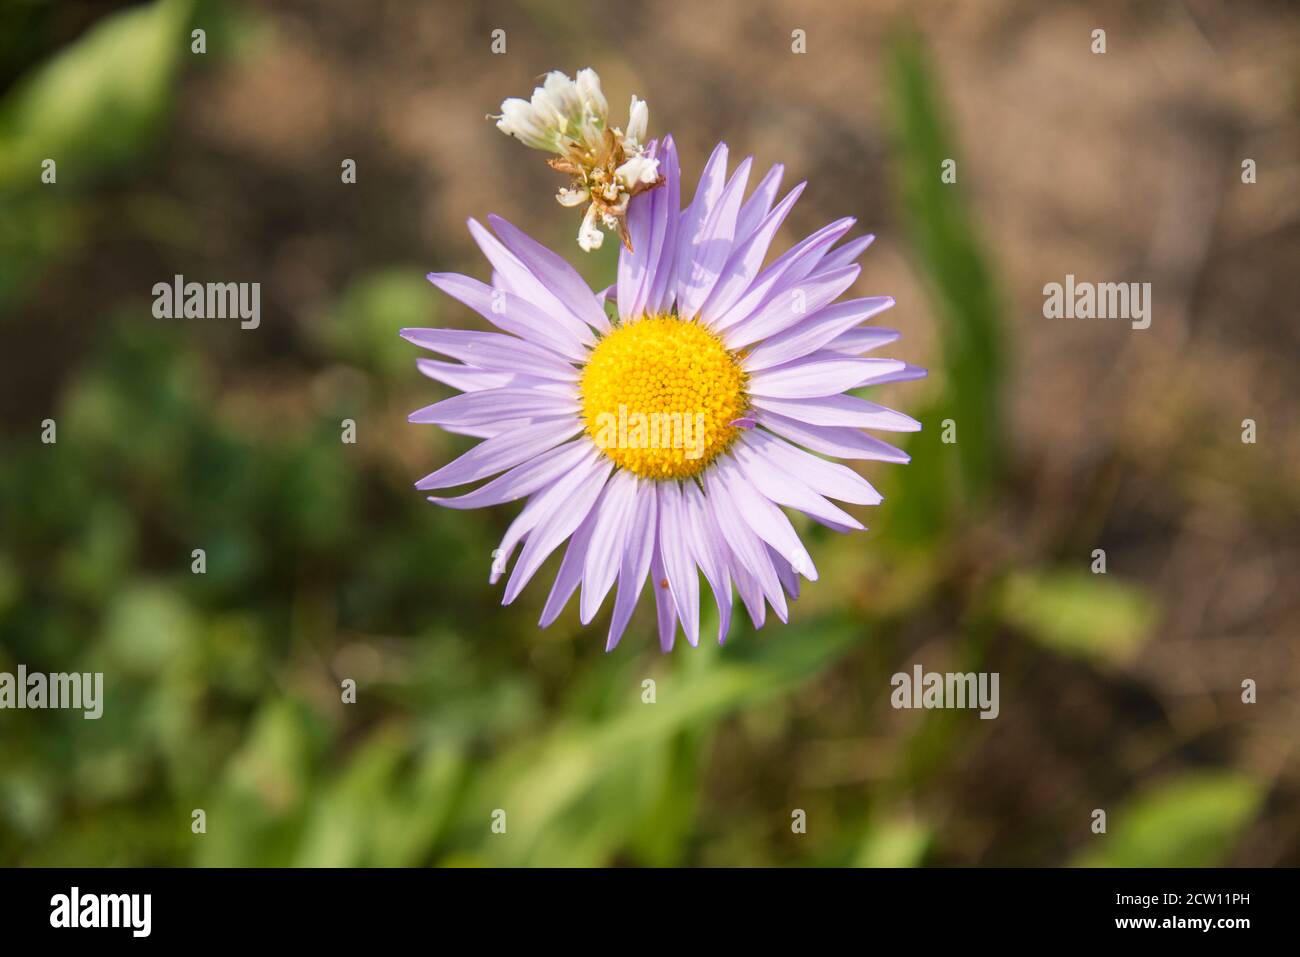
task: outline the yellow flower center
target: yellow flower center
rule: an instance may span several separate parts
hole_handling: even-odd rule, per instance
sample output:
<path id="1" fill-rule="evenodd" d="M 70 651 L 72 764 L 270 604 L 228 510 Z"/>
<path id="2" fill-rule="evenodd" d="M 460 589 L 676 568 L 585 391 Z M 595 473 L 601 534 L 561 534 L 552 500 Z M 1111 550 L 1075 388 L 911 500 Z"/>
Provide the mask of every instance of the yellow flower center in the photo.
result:
<path id="1" fill-rule="evenodd" d="M 699 324 L 669 315 L 653 315 L 619 326 L 597 343 L 583 372 L 580 385 L 586 431 L 611 460 L 639 476 L 658 479 L 685 478 L 697 474 L 731 443 L 739 430 L 729 423 L 745 414 L 745 374 L 719 338 Z"/>

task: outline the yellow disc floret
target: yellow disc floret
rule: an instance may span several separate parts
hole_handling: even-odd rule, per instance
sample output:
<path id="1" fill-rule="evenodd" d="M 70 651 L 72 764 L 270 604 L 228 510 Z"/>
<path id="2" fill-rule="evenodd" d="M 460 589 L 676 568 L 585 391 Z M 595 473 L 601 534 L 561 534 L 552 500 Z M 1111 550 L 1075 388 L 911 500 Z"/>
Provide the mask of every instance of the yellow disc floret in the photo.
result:
<path id="1" fill-rule="evenodd" d="M 658 479 L 683 478 L 697 474 L 733 441 L 739 429 L 730 424 L 746 412 L 745 373 L 718 337 L 698 323 L 669 315 L 648 316 L 617 327 L 597 343 L 583 372 L 580 385 L 586 431 L 611 460 L 639 476 Z"/>

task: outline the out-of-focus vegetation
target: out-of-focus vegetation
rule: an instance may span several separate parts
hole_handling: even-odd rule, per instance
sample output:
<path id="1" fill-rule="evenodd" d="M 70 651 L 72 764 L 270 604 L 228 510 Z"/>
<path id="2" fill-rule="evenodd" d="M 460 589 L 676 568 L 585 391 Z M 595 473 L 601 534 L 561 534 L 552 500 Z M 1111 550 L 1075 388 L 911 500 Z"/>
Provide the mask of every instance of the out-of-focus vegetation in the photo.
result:
<path id="1" fill-rule="evenodd" d="M 535 627 L 545 589 L 535 585 L 509 609 L 486 582 L 488 562 L 512 509 L 460 512 L 429 507 L 410 483 L 469 442 L 407 426 L 405 413 L 432 400 L 398 328 L 468 321 L 428 288 L 422 274 L 465 254 L 456 220 L 423 247 L 396 254 L 350 197 L 337 199 L 345 252 L 297 229 L 322 213 L 276 199 L 279 172 L 186 126 L 246 64 L 227 52 L 249 36 L 276 36 L 265 11 L 165 0 L 90 19 L 76 37 L 29 66 L 0 100 L 0 307 L 6 340 L 0 372 L 10 380 L 0 444 L 0 671 L 103 671 L 107 696 L 101 721 L 72 712 L 0 712 L 0 864 L 393 865 L 791 864 L 889 866 L 961 863 L 1204 864 L 1279 860 L 1264 835 L 1300 832 L 1285 742 L 1251 750 L 1235 683 L 1193 710 L 1134 666 L 1161 639 L 1170 593 L 1118 570 L 1092 575 L 1087 546 L 1071 547 L 1069 504 L 1055 518 L 1067 532 L 1016 550 L 989 537 L 1039 493 L 1010 432 L 1008 382 L 1016 359 L 996 254 L 982 237 L 964 188 L 939 182 L 939 163 L 962 153 L 942 109 L 943 86 L 917 33 L 896 32 L 875 77 L 884 85 L 891 205 L 937 322 L 929 382 L 890 393 L 926 423 L 908 447 L 913 463 L 869 470 L 886 495 L 867 537 L 806 530 L 823 576 L 792 608 L 792 623 L 755 633 L 739 615 L 727 644 L 659 655 L 645 606 L 615 654 L 603 654 L 603 616 L 583 630 L 572 608 L 547 632 Z M 154 320 L 147 290 L 178 272 L 263 282 L 264 328 Z M 929 670 L 999 671 L 1002 713 L 893 711 L 889 677 L 919 661 Z M 379 159 L 360 169 L 386 229 L 416 230 L 399 172 Z M 528 6 L 511 9 L 514 35 L 577 57 Z M 59 32 L 52 9 L 33 4 L 24 16 L 33 41 Z M 192 25 L 228 39 L 201 61 L 188 53 Z M 338 178 L 334 142 L 306 151 L 326 159 L 298 177 Z M 573 223 L 547 206 L 552 241 L 568 254 Z M 498 202 L 547 203 L 526 176 Z M 192 210 L 214 183 L 229 181 L 223 209 Z M 412 68 L 345 45 L 369 70 Z M 267 264 L 239 250 L 243 229 L 262 251 L 287 257 Z M 339 270 L 341 281 L 321 284 L 297 264 Z M 39 181 L 44 157 L 58 158 L 57 186 Z M 1110 833 L 1092 834 L 1090 813 L 1106 807 Z M 455 195 L 464 169 L 449 170 L 437 188 Z M 889 316 L 906 331 L 923 302 Z M 959 423 L 956 445 L 940 442 L 944 418 Z M 342 420 L 356 421 L 357 444 L 340 441 Z M 56 422 L 57 443 L 39 441 L 44 418 Z M 193 809 L 206 811 L 206 834 L 191 833 Z M 275 207 L 275 220 L 260 219 L 239 205 Z M 343 680 L 357 682 L 356 704 L 340 700 Z M 206 574 L 190 570 L 195 548 L 206 552 Z M 507 834 L 491 830 L 495 810 L 507 812 Z M 807 813 L 807 833 L 791 831 L 795 811 Z M 612 276 L 609 257 L 583 266 Z M 894 349 L 915 362 L 908 335 Z M 480 115 L 491 102 L 456 106 Z M 12 61 L 31 51 L 2 45 Z"/>

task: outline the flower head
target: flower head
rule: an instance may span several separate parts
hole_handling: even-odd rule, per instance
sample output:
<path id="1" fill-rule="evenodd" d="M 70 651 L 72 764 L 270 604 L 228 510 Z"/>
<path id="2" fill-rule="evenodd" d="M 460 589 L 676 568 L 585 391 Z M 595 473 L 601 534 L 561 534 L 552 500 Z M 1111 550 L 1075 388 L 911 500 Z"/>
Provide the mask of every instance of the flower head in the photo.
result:
<path id="1" fill-rule="evenodd" d="M 474 508 L 527 499 L 495 553 L 489 580 L 499 581 L 513 560 L 503 602 L 512 602 L 550 554 L 564 545 L 564 555 L 539 623 L 548 626 L 580 587 L 580 618 L 589 623 L 617 583 L 606 648 L 617 645 L 648 578 L 656 604 L 661 648 L 671 649 L 679 625 L 692 646 L 698 642 L 702 572 L 717 604 L 720 642 L 729 631 L 734 587 L 756 627 L 762 627 L 768 605 L 784 622 L 801 577 L 816 581 L 817 569 L 784 510 L 796 511 L 840 533 L 864 528 L 858 520 L 830 500 L 872 506 L 882 498 L 857 472 L 826 457 L 906 462 L 906 454 L 861 430 L 912 431 L 919 422 L 846 392 L 859 387 L 921 377 L 925 371 L 900 361 L 864 355 L 899 335 L 865 323 L 894 304 L 888 296 L 837 301 L 858 277 L 857 259 L 873 237 L 841 241 L 855 221 L 838 219 L 765 264 L 772 240 L 803 188 L 801 183 L 776 203 L 783 168 L 775 166 L 746 199 L 749 158 L 727 177 L 727 147 L 719 144 L 706 166 L 690 204 L 681 209 L 678 158 L 670 137 L 646 149 L 663 163 L 665 187 L 628 204 L 626 227 L 632 242 L 621 251 L 615 285 L 597 295 L 567 262 L 499 217 L 488 217 L 496 235 L 471 219 L 469 230 L 493 268 L 492 285 L 454 274 L 430 274 L 430 281 L 496 325 L 498 332 L 433 329 L 403 329 L 406 339 L 447 358 L 419 360 L 421 372 L 462 392 L 411 414 L 411 420 L 484 439 L 480 444 L 416 484 L 434 491 L 488 481 L 463 495 L 429 499 L 448 508 Z M 602 306 L 612 297 L 618 309 L 613 321 Z"/>
<path id="2" fill-rule="evenodd" d="M 662 184 L 658 160 L 643 148 L 648 127 L 648 106 L 632 95 L 626 131 L 609 125 L 607 104 L 597 72 L 589 68 L 579 71 L 575 80 L 558 71 L 549 72 L 528 101 L 514 97 L 503 101 L 496 127 L 532 148 L 558 154 L 547 163 L 570 178 L 570 184 L 559 189 L 556 199 L 564 206 L 588 205 L 578 236 L 579 246 L 586 251 L 601 247 L 604 237 L 601 227 L 618 231 L 626 249 L 632 249 L 625 219 L 630 198 Z"/>

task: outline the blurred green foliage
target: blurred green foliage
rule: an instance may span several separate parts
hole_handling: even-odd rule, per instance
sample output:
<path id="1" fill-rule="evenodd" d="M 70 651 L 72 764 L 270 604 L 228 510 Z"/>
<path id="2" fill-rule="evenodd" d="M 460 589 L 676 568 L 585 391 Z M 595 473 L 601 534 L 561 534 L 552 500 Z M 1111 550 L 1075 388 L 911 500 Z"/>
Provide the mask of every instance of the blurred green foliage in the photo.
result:
<path id="1" fill-rule="evenodd" d="M 1158 783 L 1113 814 L 1108 821 L 1108 834 L 1076 861 L 1080 866 L 1145 867 L 1205 867 L 1220 863 L 1259 808 L 1263 796 L 1259 783 L 1247 776 L 1231 772 L 1208 771 L 1189 774 L 1168 782 Z"/>
<path id="2" fill-rule="evenodd" d="M 11 89 L 0 103 L 0 235 L 0 308 L 4 307 L 19 286 L 45 258 L 75 241 L 85 228 L 85 212 L 74 203 L 105 172 L 123 169 L 136 158 L 162 122 L 170 103 L 179 61 L 186 50 L 186 31 L 192 6 L 189 0 L 164 0 L 106 17 L 77 42 L 59 52 Z M 53 161 L 54 182 L 43 181 L 46 161 Z"/>
<path id="3" fill-rule="evenodd" d="M 661 656 L 648 639 L 654 614 L 643 606 L 618 652 L 605 656 L 598 628 L 581 629 L 571 608 L 548 633 L 535 627 L 545 589 L 534 585 L 516 606 L 502 610 L 485 572 L 510 511 L 460 512 L 430 508 L 409 486 L 419 472 L 386 443 L 409 410 L 430 400 L 397 328 L 431 324 L 437 302 L 418 267 L 400 262 L 358 273 L 305 331 L 300 366 L 237 379 L 204 331 L 151 322 L 145 300 L 105 303 L 88 330 L 83 359 L 58 390 L 58 443 L 45 446 L 26 423 L 4 439 L 0 477 L 0 669 L 104 671 L 107 700 L 99 722 L 68 712 L 6 713 L 0 743 L 0 863 L 261 865 L 804 864 L 913 867 L 953 855 L 932 791 L 985 726 L 968 713 L 918 713 L 893 732 L 884 766 L 840 784 L 802 768 L 816 713 L 849 714 L 853 731 L 887 712 L 888 676 L 915 652 L 914 619 L 952 633 L 957 667 L 987 666 L 992 636 L 1024 633 L 1042 654 L 1122 662 L 1154 624 L 1155 603 L 1132 586 L 1038 568 L 1006 573 L 988 594 L 967 595 L 947 580 L 943 540 L 980 517 L 1002 470 L 1000 387 L 1007 364 L 992 273 L 956 188 L 939 183 L 939 162 L 955 153 L 920 43 L 903 35 L 886 72 L 897 134 L 899 199 L 943 322 L 939 398 L 910 447 L 914 464 L 891 472 L 878 536 L 867 546 L 815 530 L 822 589 L 793 607 L 793 624 L 756 634 L 739 617 L 728 643 Z M 146 147 L 167 110 L 188 28 L 188 4 L 165 0 L 112 15 L 42 65 L 0 102 L 0 305 L 20 300 L 27 280 L 80 233 L 98 175 L 147 176 Z M 1084 863 L 1205 863 L 1221 858 L 1260 802 L 1262 786 L 1245 777 L 1211 776 L 1141 794 L 1113 818 L 1115 834 Z M 468 440 L 422 432 L 419 463 L 445 460 Z M 40 158 L 60 155 L 58 191 L 39 186 Z M 343 415 L 360 423 L 357 446 L 339 442 Z M 943 417 L 959 421 L 958 445 L 938 442 Z M 790 835 L 791 807 L 808 811 L 808 834 Z M 851 745 L 855 756 L 887 731 L 874 727 Z M 609 249 L 583 267 L 614 275 Z M 342 679 L 357 680 L 357 703 L 341 702 Z M 206 574 L 191 574 L 192 549 L 205 549 Z M 204 809 L 207 833 L 191 833 L 193 810 Z M 490 830 L 495 810 L 506 812 L 507 836 Z"/>
<path id="4" fill-rule="evenodd" d="M 32 182 L 43 158 L 67 156 L 71 182 L 78 182 L 77 171 L 125 164 L 136 156 L 145 140 L 155 131 L 171 98 L 173 76 L 186 47 L 183 41 L 191 7 L 189 0 L 165 0 L 107 17 L 73 45 L 55 55 L 7 96 L 0 112 L 0 187 L 11 189 Z"/>
<path id="5" fill-rule="evenodd" d="M 429 284 L 418 266 L 407 265 L 363 276 L 340 294 L 335 317 L 318 327 L 323 344 L 341 359 L 384 380 L 395 380 L 410 369 L 411 359 L 409 344 L 393 333 L 394 329 L 431 325 L 435 320 L 430 314 Z"/>
<path id="6" fill-rule="evenodd" d="M 1124 662 L 1133 657 L 1156 623 L 1156 609 L 1152 600 L 1139 588 L 1112 580 L 1108 576 L 1082 571 L 1040 571 L 1013 574 L 1004 582 L 998 601 L 1004 619 L 1056 651 L 1101 661 Z"/>
<path id="7" fill-rule="evenodd" d="M 907 475 L 907 494 L 894 521 L 899 533 L 922 543 L 931 542 L 944 531 L 959 528 L 972 503 L 987 499 L 1000 470 L 1002 453 L 1001 388 L 1009 362 L 998 322 L 1001 307 L 991 268 L 966 207 L 961 190 L 960 163 L 940 107 L 934 74 L 918 35 L 910 31 L 897 33 L 888 65 L 891 117 L 896 150 L 893 164 L 896 190 L 920 270 L 929 285 L 940 324 L 943 361 L 942 391 L 934 405 L 919 416 L 926 428 L 910 445 L 912 453 L 930 464 Z M 946 445 L 941 441 L 944 420 L 956 423 L 957 442 Z M 957 161 L 958 181 L 946 183 L 941 175 L 947 161 Z"/>

